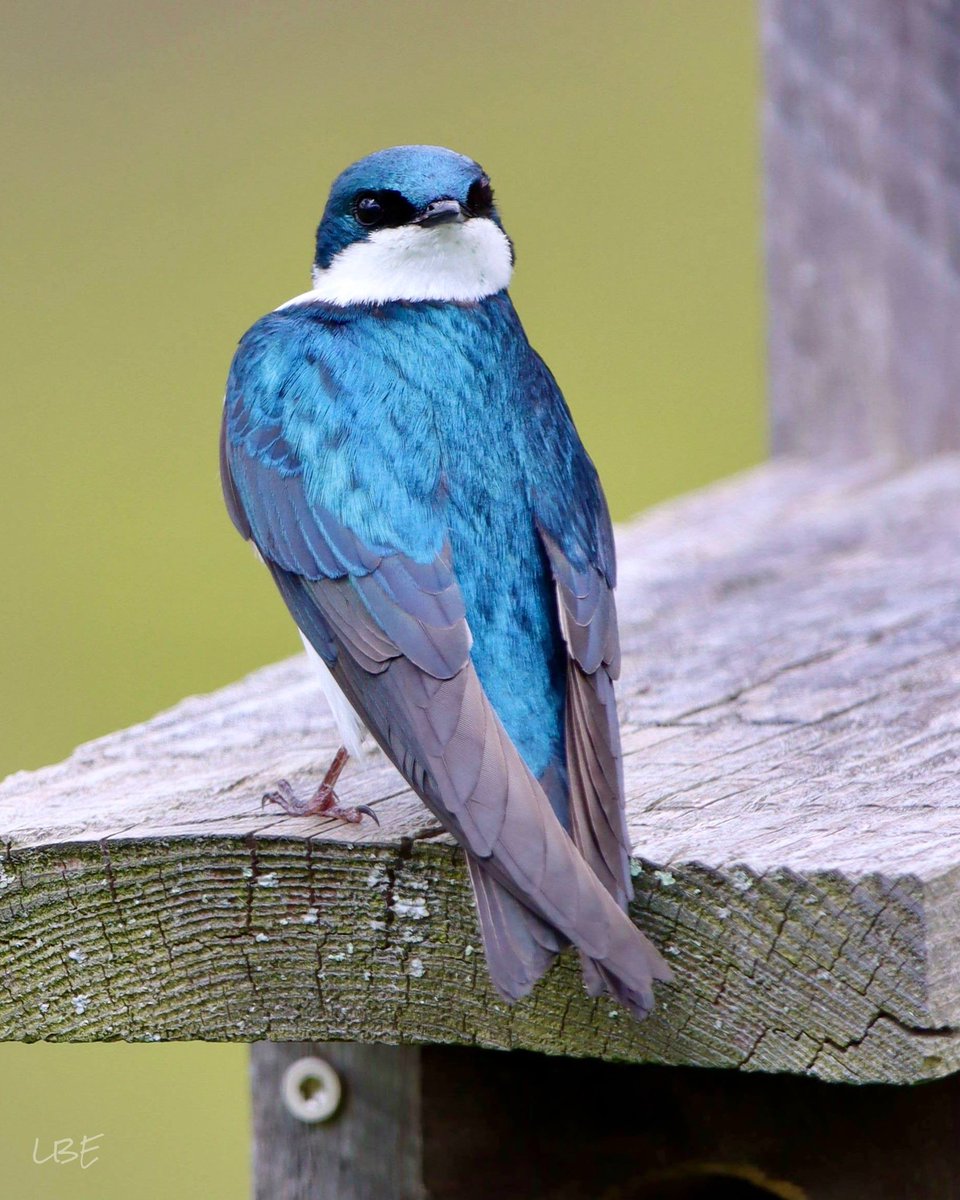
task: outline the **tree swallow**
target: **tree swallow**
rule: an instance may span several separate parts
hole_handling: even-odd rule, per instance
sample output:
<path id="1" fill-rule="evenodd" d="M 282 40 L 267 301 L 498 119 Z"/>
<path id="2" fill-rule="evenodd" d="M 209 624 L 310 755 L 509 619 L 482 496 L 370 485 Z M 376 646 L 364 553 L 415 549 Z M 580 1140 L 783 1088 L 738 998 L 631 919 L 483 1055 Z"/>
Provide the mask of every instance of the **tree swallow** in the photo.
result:
<path id="1" fill-rule="evenodd" d="M 478 163 L 442 147 L 402 146 L 374 153 L 346 169 L 334 182 L 317 234 L 312 288 L 259 320 L 242 338 L 229 371 L 221 438 L 221 471 L 226 504 L 239 532 L 256 545 L 319 668 L 344 744 L 314 797 L 301 802 L 286 783 L 271 795 L 288 811 L 361 817 L 338 805 L 333 785 L 365 726 L 432 813 L 465 849 L 490 975 L 510 1002 L 528 993 L 566 944 L 578 950 L 589 994 L 608 993 L 639 1017 L 651 1010 L 654 980 L 669 980 L 668 966 L 625 913 L 632 894 L 614 683 L 619 665 L 613 534 L 603 492 L 558 386 L 527 339 L 507 292 L 515 257 L 486 175 Z"/>

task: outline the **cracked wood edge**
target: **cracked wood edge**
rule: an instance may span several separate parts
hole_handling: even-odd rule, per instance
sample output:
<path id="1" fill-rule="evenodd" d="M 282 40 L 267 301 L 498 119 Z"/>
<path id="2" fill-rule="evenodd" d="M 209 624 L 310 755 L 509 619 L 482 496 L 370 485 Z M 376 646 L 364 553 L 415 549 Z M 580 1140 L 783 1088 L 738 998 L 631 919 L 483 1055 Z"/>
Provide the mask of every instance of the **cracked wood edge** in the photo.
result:
<path id="1" fill-rule="evenodd" d="M 5 943 L 0 1002 L 4 1035 L 20 1038 L 296 1040 L 307 1032 L 318 1040 L 452 1042 L 622 1059 L 808 1073 L 824 1078 L 903 1081 L 942 1074 L 960 1065 L 953 1030 L 935 1026 L 925 1006 L 926 894 L 919 881 L 823 876 L 724 874 L 698 865 L 670 869 L 641 864 L 636 914 L 671 958 L 679 984 L 662 990 L 655 1015 L 639 1026 L 608 1003 L 584 996 L 573 957 L 568 954 L 530 999 L 510 1009 L 488 985 L 460 854 L 442 841 L 418 840 L 391 847 L 316 846 L 302 839 L 211 838 L 50 846 L 16 863 L 16 936 Z"/>
<path id="2" fill-rule="evenodd" d="M 460 856 L 378 754 L 345 781 L 344 801 L 375 803 L 385 825 L 358 829 L 262 813 L 258 796 L 278 773 L 314 774 L 333 736 L 301 663 L 280 664 L 213 696 L 192 699 L 151 722 L 80 748 L 64 765 L 14 777 L 0 788 L 0 822 L 8 848 L 0 866 L 0 1035 L 13 1039 L 181 1038 L 454 1042 L 626 1059 L 806 1073 L 829 1079 L 910 1081 L 960 1069 L 959 804 L 956 764 L 960 722 L 960 607 L 958 601 L 960 465 L 945 459 L 900 476 L 871 465 L 835 477 L 780 463 L 660 508 L 620 533 L 625 667 L 622 692 L 630 827 L 638 850 L 636 918 L 665 950 L 678 976 L 643 1026 L 583 993 L 570 955 L 528 999 L 510 1010 L 489 988 Z"/>

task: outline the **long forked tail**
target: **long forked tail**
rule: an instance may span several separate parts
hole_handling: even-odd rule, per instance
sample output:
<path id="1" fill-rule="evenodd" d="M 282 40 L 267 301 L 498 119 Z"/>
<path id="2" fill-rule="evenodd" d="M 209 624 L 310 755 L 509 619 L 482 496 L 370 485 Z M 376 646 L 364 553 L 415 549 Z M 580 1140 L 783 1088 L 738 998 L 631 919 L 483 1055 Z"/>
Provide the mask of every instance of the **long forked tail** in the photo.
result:
<path id="1" fill-rule="evenodd" d="M 495 986 L 508 1001 L 513 1002 L 528 994 L 570 939 L 534 912 L 490 873 L 489 864 L 485 865 L 468 853 L 467 860 L 474 891 L 488 969 Z M 599 958 L 589 953 L 594 947 L 579 946 L 586 989 L 593 997 L 606 991 L 638 1018 L 645 1016 L 653 1006 L 652 981 L 670 981 L 671 972 L 653 945 L 615 904 L 605 915 L 605 923 L 609 922 L 606 948 Z M 620 912 L 620 920 L 610 914 Z"/>

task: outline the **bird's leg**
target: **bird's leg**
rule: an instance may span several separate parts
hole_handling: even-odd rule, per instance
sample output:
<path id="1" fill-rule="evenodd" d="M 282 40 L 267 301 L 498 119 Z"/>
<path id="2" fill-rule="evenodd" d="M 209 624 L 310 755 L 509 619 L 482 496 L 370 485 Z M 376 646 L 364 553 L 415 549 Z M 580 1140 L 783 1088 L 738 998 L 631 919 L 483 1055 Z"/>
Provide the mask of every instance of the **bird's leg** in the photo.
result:
<path id="1" fill-rule="evenodd" d="M 276 803 L 290 816 L 321 815 L 341 819 L 350 823 L 359 823 L 364 815 L 369 815 L 379 826 L 379 821 L 373 810 L 367 806 L 347 807 L 340 806 L 334 787 L 349 758 L 349 754 L 345 747 L 340 746 L 323 779 L 312 796 L 305 800 L 298 798 L 289 782 L 285 779 L 279 780 L 275 790 L 263 794 L 262 804 Z"/>

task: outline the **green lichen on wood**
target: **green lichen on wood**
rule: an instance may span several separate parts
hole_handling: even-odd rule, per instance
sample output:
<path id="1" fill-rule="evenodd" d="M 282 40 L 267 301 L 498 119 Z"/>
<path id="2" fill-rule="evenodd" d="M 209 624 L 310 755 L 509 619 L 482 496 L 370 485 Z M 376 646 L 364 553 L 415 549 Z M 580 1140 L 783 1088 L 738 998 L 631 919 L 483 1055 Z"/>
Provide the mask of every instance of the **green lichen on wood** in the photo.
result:
<path id="1" fill-rule="evenodd" d="M 677 985 L 661 989 L 658 1008 L 649 1021 L 638 1025 L 605 999 L 591 1000 L 582 993 L 576 959 L 568 954 L 530 998 L 511 1008 L 489 986 L 459 851 L 433 839 L 371 847 L 294 838 L 185 838 L 86 844 L 8 854 L 0 908 L 0 1033 L 7 1038 L 66 1040 L 328 1040 L 465 1043 L 618 1059 L 804 1072 L 840 1079 L 909 1079 L 944 1073 L 958 1065 L 955 1038 L 923 1031 L 923 890 L 915 883 L 874 878 L 851 885 L 836 874 L 804 879 L 786 872 L 757 876 L 742 868 L 729 872 L 639 864 L 636 916 L 664 948 L 677 973 Z"/>

